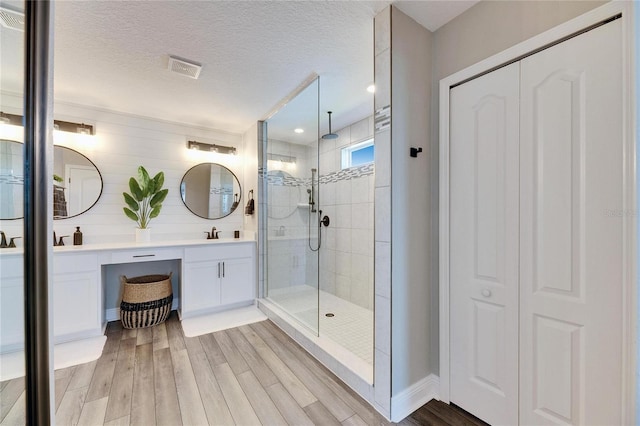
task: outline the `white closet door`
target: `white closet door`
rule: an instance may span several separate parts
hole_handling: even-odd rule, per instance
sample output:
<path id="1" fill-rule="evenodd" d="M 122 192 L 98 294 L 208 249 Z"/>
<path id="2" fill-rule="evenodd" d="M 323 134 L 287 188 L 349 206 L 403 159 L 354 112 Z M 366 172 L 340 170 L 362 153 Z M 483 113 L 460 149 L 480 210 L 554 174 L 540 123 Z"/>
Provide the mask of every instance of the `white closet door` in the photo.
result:
<path id="1" fill-rule="evenodd" d="M 515 425 L 518 419 L 518 228 L 519 106 L 519 64 L 515 63 L 452 89 L 450 93 L 451 126 L 450 131 L 451 180 L 450 193 L 450 269 L 450 354 L 451 359 L 450 398 L 452 402 L 490 423 Z"/>
<path id="2" fill-rule="evenodd" d="M 520 424 L 570 424 L 621 425 L 622 259 L 622 219 L 606 212 L 623 209 L 623 165 L 621 59 L 621 22 L 616 20 L 521 61 L 521 89 L 520 188 L 521 192 L 520 347 Z"/>

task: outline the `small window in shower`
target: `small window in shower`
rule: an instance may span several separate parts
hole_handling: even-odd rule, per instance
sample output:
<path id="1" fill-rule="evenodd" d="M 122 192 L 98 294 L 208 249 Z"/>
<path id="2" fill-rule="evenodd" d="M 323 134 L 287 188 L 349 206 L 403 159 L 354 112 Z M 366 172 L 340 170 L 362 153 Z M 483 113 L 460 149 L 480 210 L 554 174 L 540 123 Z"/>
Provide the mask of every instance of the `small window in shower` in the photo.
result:
<path id="1" fill-rule="evenodd" d="M 375 162 L 374 161 L 374 139 L 370 139 L 363 142 L 346 147 L 342 149 L 341 169 L 346 169 L 351 167 L 355 167 Z"/>

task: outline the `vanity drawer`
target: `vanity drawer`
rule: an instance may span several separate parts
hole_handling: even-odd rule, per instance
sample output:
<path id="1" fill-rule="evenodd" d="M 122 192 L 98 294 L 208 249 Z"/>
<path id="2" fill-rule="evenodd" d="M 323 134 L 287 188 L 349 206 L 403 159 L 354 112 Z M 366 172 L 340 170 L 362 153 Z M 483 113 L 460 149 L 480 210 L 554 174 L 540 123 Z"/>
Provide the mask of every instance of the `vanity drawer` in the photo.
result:
<path id="1" fill-rule="evenodd" d="M 53 271 L 54 275 L 59 273 L 90 272 L 98 270 L 98 258 L 95 253 L 87 254 L 72 253 L 66 254 L 56 254 L 53 258 Z"/>
<path id="2" fill-rule="evenodd" d="M 200 247 L 189 247 L 185 248 L 185 262 L 196 262 L 217 259 L 242 258 L 253 256 L 253 246 L 250 242 L 246 244 L 225 244 Z"/>
<path id="3" fill-rule="evenodd" d="M 178 248 L 150 248 L 148 249 L 122 250 L 114 251 L 111 254 L 111 258 L 109 263 L 128 263 L 178 259 L 182 259 L 182 249 Z"/>
<path id="4" fill-rule="evenodd" d="M 24 271 L 23 262 L 23 258 L 22 254 L 18 255 L 13 255 L 4 257 L 0 257 L 0 276 L 3 280 L 9 278 L 22 278 Z"/>

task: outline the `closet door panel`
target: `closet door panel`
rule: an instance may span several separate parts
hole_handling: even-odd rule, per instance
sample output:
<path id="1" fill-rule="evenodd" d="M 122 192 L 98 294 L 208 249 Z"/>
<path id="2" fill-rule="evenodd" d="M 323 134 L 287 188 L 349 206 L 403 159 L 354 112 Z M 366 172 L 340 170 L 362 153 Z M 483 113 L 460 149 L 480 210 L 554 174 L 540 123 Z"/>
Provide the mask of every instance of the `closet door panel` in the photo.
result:
<path id="1" fill-rule="evenodd" d="M 522 424 L 621 424 L 622 301 L 622 220 L 605 212 L 623 208 L 623 166 L 621 56 L 621 23 L 615 21 L 559 44 L 521 61 L 520 215 L 520 419 Z"/>
<path id="2" fill-rule="evenodd" d="M 451 95 L 451 204 L 450 208 L 451 222 L 451 309 L 450 313 L 451 335 L 451 401 L 492 424 L 513 424 L 517 423 L 518 305 L 518 112 L 519 64 L 513 64 L 452 89 Z"/>

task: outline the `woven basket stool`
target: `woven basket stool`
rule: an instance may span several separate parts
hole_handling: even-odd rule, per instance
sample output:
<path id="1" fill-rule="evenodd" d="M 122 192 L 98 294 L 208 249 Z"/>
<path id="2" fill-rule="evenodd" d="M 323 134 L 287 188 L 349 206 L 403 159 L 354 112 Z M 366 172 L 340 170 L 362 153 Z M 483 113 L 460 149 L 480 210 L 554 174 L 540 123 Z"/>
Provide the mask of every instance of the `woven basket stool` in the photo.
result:
<path id="1" fill-rule="evenodd" d="M 129 278 L 123 275 L 123 292 L 122 301 L 120 307 L 120 316 L 124 328 L 130 329 L 150 327 L 164 322 L 167 318 L 170 312 L 173 298 L 171 280 L 171 274 L 167 275 L 148 275 Z"/>

